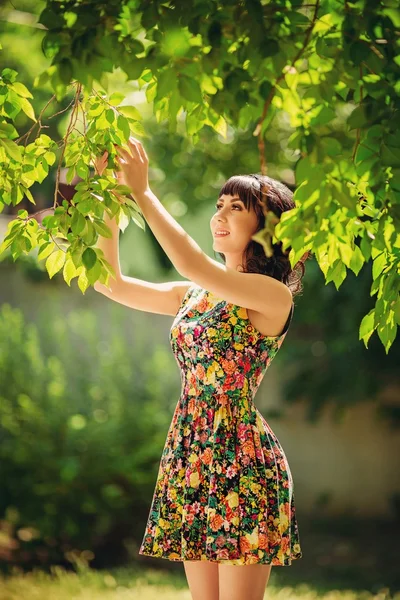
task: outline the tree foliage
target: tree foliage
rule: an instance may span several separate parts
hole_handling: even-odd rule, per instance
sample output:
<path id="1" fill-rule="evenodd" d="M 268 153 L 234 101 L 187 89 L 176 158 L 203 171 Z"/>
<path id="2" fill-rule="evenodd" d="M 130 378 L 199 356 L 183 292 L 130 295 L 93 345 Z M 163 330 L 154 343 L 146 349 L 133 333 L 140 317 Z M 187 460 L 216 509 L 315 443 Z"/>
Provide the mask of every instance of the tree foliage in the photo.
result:
<path id="1" fill-rule="evenodd" d="M 139 209 L 124 188 L 119 188 L 111 172 L 114 165 L 113 143 L 125 143 L 130 133 L 145 134 L 136 108 L 122 105 L 124 97 L 106 95 L 106 74 L 118 67 L 144 91 L 159 123 L 167 121 L 170 135 L 176 131 L 177 120 L 184 119 L 188 136 L 197 143 L 202 129 L 207 126 L 224 136 L 228 126 L 252 130 L 259 148 L 261 173 L 267 173 L 265 138 L 272 123 L 289 122 L 292 129 L 288 144 L 296 159 L 296 208 L 283 214 L 278 225 L 267 212 L 266 227 L 256 238 L 269 255 L 274 238 L 282 241 L 294 266 L 307 251 L 312 251 L 326 279 L 339 288 L 349 269 L 357 275 L 366 262 L 372 262 L 373 283 L 369 293 L 376 296 L 375 306 L 361 319 L 360 336 L 366 345 L 375 329 L 387 352 L 395 338 L 400 319 L 399 276 L 400 165 L 399 114 L 400 72 L 399 39 L 400 17 L 397 0 L 362 0 L 355 2 L 332 0 L 263 2 L 259 0 L 228 1 L 190 0 L 184 3 L 148 1 L 48 1 L 39 21 L 45 28 L 41 48 L 51 64 L 36 80 L 37 87 L 50 81 L 56 102 L 73 90 L 69 124 L 64 138 L 58 143 L 42 133 L 41 115 L 36 117 L 30 104 L 31 92 L 17 81 L 17 73 L 4 68 L 0 84 L 0 203 L 17 205 L 25 195 L 33 202 L 29 189 L 35 181 L 43 181 L 56 159 L 67 167 L 69 181 L 77 174 L 82 180 L 72 201 L 60 200 L 56 183 L 53 215 L 45 219 L 42 227 L 23 210 L 11 224 L 0 251 L 10 247 L 14 260 L 37 246 L 51 277 L 62 269 L 68 284 L 74 276 L 83 292 L 98 279 L 106 283 L 113 270 L 95 245 L 99 235 L 109 235 L 103 221 L 104 209 L 125 228 L 131 218 L 144 228 Z M 89 170 L 90 161 L 105 149 L 110 150 L 110 169 L 101 177 Z M 34 121 L 33 128 L 21 136 L 13 125 L 20 110 Z M 27 144 L 31 134 L 38 136 Z"/>

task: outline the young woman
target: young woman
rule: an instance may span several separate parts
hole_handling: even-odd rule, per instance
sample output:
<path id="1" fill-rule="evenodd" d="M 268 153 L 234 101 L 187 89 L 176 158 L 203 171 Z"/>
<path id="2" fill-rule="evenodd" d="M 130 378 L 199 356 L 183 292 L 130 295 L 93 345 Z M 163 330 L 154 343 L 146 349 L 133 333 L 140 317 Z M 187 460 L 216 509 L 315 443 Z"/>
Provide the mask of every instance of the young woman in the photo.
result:
<path id="1" fill-rule="evenodd" d="M 141 143 L 132 137 L 128 149 L 117 148 L 122 180 L 128 185 L 148 224 L 179 273 L 188 280 L 156 284 L 125 276 L 119 271 L 118 228 L 106 215 L 106 221 L 113 232 L 113 239 L 101 238 L 98 244 L 116 271 L 117 281 L 110 280 L 111 290 L 96 282 L 95 289 L 116 301 L 138 310 L 171 315 L 174 319 L 170 332 L 170 342 L 181 372 L 182 389 L 166 439 L 148 519 L 139 554 L 183 562 L 193 600 L 262 600 L 272 566 L 289 566 L 293 560 L 302 557 L 294 502 L 293 481 L 287 459 L 278 439 L 254 404 L 254 397 L 267 368 L 283 343 L 293 315 L 293 297 L 301 290 L 301 275 L 297 276 L 279 243 L 274 246 L 274 257 L 266 259 L 262 246 L 250 238 L 265 225 L 262 197 L 265 192 L 267 204 L 277 217 L 294 206 L 290 190 L 278 181 L 256 175 L 232 176 L 221 189 L 210 224 L 214 248 L 222 257 L 224 265 L 210 258 L 170 215 L 150 189 L 148 181 L 148 157 Z M 105 167 L 106 155 L 97 163 L 100 171 Z"/>

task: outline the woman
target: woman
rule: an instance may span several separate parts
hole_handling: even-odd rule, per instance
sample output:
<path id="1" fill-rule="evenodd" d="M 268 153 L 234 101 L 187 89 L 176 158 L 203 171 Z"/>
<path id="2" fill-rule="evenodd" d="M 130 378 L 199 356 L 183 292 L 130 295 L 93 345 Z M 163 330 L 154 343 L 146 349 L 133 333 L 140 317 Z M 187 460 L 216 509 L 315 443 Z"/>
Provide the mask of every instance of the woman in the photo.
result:
<path id="1" fill-rule="evenodd" d="M 128 149 L 116 148 L 124 183 L 128 185 L 148 224 L 179 273 L 188 280 L 156 284 L 122 275 L 119 268 L 118 227 L 106 215 L 105 219 L 113 233 L 113 240 L 102 238 L 98 244 L 116 272 L 117 281 L 110 281 L 111 290 L 96 282 L 95 289 L 116 301 L 139 310 L 175 316 L 170 332 L 170 343 L 181 371 L 182 391 L 173 416 L 162 455 L 151 508 L 139 554 L 183 562 L 192 598 L 198 600 L 262 600 L 272 565 L 287 566 L 302 556 L 294 504 L 293 481 L 285 454 L 277 438 L 254 404 L 254 397 L 266 370 L 285 338 L 293 315 L 293 295 L 300 291 L 300 280 L 296 282 L 288 258 L 276 243 L 273 258 L 267 259 L 261 246 L 250 238 L 266 224 L 261 194 L 266 193 L 267 203 L 277 217 L 294 206 L 291 192 L 282 183 L 256 175 L 231 177 L 222 188 L 210 224 L 215 249 L 224 260 L 224 265 L 208 257 L 167 211 L 150 189 L 148 181 L 148 157 L 141 143 L 132 137 Z M 106 153 L 97 165 L 100 173 L 107 161 Z"/>

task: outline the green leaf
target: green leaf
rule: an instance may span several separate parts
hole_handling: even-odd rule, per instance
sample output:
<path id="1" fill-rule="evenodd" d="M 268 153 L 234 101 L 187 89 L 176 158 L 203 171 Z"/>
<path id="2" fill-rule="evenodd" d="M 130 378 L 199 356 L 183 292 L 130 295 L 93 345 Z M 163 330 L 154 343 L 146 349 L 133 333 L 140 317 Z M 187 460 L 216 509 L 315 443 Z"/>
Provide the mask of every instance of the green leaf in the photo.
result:
<path id="1" fill-rule="evenodd" d="M 9 68 L 6 68 L 2 70 L 1 75 L 5 83 L 11 83 L 15 82 L 18 72 L 14 70 Z"/>
<path id="2" fill-rule="evenodd" d="M 364 316 L 361 322 L 359 330 L 359 340 L 363 339 L 366 347 L 368 348 L 367 343 L 375 328 L 374 323 L 374 309 L 371 309 L 368 314 Z"/>
<path id="3" fill-rule="evenodd" d="M 34 110 L 30 102 L 25 98 L 21 98 L 20 100 L 20 104 L 23 111 L 29 118 L 36 122 L 36 118 L 35 115 Z"/>
<path id="4" fill-rule="evenodd" d="M 357 276 L 360 271 L 364 263 L 365 263 L 365 259 L 361 250 L 356 244 L 355 246 L 352 253 L 351 259 L 349 265 L 349 267 Z"/>
<path id="5" fill-rule="evenodd" d="M 387 166 L 400 167 L 400 149 L 392 146 L 390 147 L 383 143 L 381 147 L 381 151 L 380 154 L 383 165 Z"/>
<path id="6" fill-rule="evenodd" d="M 109 98 L 108 102 L 113 106 L 118 106 L 125 98 L 124 94 L 123 94 L 119 92 L 114 92 Z"/>
<path id="7" fill-rule="evenodd" d="M 102 236 L 108 238 L 112 238 L 112 232 L 110 228 L 103 222 L 95 220 L 94 219 L 93 224 L 97 232 Z"/>
<path id="8" fill-rule="evenodd" d="M 328 270 L 326 276 L 326 283 L 333 281 L 337 290 L 343 282 L 346 277 L 346 268 L 341 259 L 337 259 L 333 264 Z"/>
<path id="9" fill-rule="evenodd" d="M 365 106 L 361 105 L 354 109 L 347 120 L 347 123 L 350 129 L 362 128 L 368 124 L 368 120 L 366 115 Z"/>
<path id="10" fill-rule="evenodd" d="M 73 278 L 78 276 L 78 270 L 74 264 L 73 260 L 72 260 L 71 256 L 67 256 L 64 266 L 63 272 L 63 276 L 67 284 L 70 286 L 70 282 Z"/>
<path id="11" fill-rule="evenodd" d="M 26 98 L 33 98 L 33 96 L 29 90 L 27 89 L 25 85 L 19 82 L 16 82 L 10 85 L 11 90 L 12 89 L 20 96 Z"/>
<path id="12" fill-rule="evenodd" d="M 75 209 L 72 216 L 71 223 L 71 229 L 73 233 L 77 236 L 81 234 L 84 229 L 86 224 L 86 220 L 84 216 L 79 211 Z"/>
<path id="13" fill-rule="evenodd" d="M 313 127 L 318 125 L 322 125 L 327 123 L 334 119 L 336 115 L 335 111 L 331 108 L 327 106 L 321 106 L 316 112 L 315 116 L 312 117 L 309 124 Z"/>
<path id="14" fill-rule="evenodd" d="M 203 99 L 201 90 L 200 86 L 196 80 L 188 77 L 185 75 L 180 75 L 178 84 L 179 90 L 182 97 L 189 101 L 201 103 Z"/>
<path id="15" fill-rule="evenodd" d="M 120 115 L 119 114 L 117 121 L 117 127 L 121 132 L 126 142 L 128 142 L 130 137 L 130 127 L 129 122 L 124 116 Z"/>
<path id="16" fill-rule="evenodd" d="M 115 121 L 115 114 L 114 110 L 110 108 L 111 109 L 107 109 L 106 114 L 106 120 L 107 120 L 109 124 L 113 125 Z"/>
<path id="17" fill-rule="evenodd" d="M 82 268 L 78 278 L 78 286 L 82 292 L 84 294 L 86 290 L 89 286 L 89 283 L 85 270 Z"/>
<path id="18" fill-rule="evenodd" d="M 73 77 L 73 66 L 71 61 L 67 58 L 63 58 L 60 62 L 58 68 L 59 75 L 61 82 L 67 86 L 70 84 L 71 80 Z"/>
<path id="19" fill-rule="evenodd" d="M 15 160 L 19 162 L 23 161 L 22 160 L 21 148 L 13 141 L 6 138 L 0 138 L 0 143 L 5 149 L 8 155 Z"/>
<path id="20" fill-rule="evenodd" d="M 374 260 L 373 263 L 372 272 L 373 278 L 374 280 L 378 278 L 378 276 L 382 273 L 383 269 L 386 265 L 387 261 L 386 254 L 385 252 L 381 252 Z"/>
<path id="21" fill-rule="evenodd" d="M 86 273 L 88 280 L 89 284 L 93 285 L 99 278 L 101 271 L 102 266 L 100 262 L 96 256 L 96 261 L 92 268 L 88 269 L 87 269 Z"/>
<path id="22" fill-rule="evenodd" d="M 49 256 L 46 261 L 45 265 L 50 278 L 51 279 L 63 266 L 65 262 L 66 257 L 66 253 L 62 250 L 58 249 Z"/>
<path id="23" fill-rule="evenodd" d="M 129 224 L 129 219 L 127 215 L 125 213 L 123 209 L 123 206 L 120 206 L 119 210 L 116 215 L 116 221 L 120 229 L 124 232 L 126 228 Z"/>
<path id="24" fill-rule="evenodd" d="M 350 57 L 354 64 L 359 65 L 363 61 L 367 59 L 371 51 L 368 42 L 360 40 L 356 40 L 356 41 L 352 43 L 349 49 L 349 53 Z"/>
<path id="25" fill-rule="evenodd" d="M 145 228 L 145 221 L 142 217 L 140 213 L 134 212 L 131 216 L 132 219 L 138 227 L 139 226 L 143 231 L 147 230 Z"/>
<path id="26" fill-rule="evenodd" d="M 40 245 L 40 248 L 37 256 L 38 260 L 42 260 L 48 257 L 53 251 L 56 247 L 55 243 L 50 241 L 48 242 L 44 242 L 44 243 Z"/>
<path id="27" fill-rule="evenodd" d="M 32 194 L 30 190 L 29 189 L 24 187 L 24 192 L 29 201 L 33 204 L 36 204 Z"/>
<path id="28" fill-rule="evenodd" d="M 264 40 L 263 38 L 261 45 L 259 46 L 259 50 L 262 57 L 265 58 L 269 57 L 274 56 L 279 52 L 280 48 L 279 44 L 277 40 L 273 38 L 265 38 Z"/>
<path id="29" fill-rule="evenodd" d="M 142 120 L 142 116 L 136 107 L 135 107 L 131 105 L 124 105 L 118 107 L 118 111 L 123 115 L 128 118 L 130 118 L 136 120 Z"/>
<path id="30" fill-rule="evenodd" d="M 89 248 L 86 248 L 82 255 L 82 262 L 86 269 L 91 269 L 97 261 L 97 257 L 96 253 L 92 248 L 88 247 Z"/>

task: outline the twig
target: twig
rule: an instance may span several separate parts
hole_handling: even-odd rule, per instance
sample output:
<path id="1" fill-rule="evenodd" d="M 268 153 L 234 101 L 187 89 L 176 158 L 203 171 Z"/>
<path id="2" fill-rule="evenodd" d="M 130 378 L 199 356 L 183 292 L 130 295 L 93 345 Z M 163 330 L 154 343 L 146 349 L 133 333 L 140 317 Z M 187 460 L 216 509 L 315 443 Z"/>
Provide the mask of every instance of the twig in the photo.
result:
<path id="1" fill-rule="evenodd" d="M 82 84 L 78 84 L 77 87 L 70 119 L 67 130 L 66 134 L 63 139 L 63 145 L 61 154 L 59 162 L 57 169 L 56 180 L 55 185 L 54 200 L 53 208 L 56 208 L 57 202 L 57 198 L 59 190 L 59 183 L 62 164 L 65 152 L 68 139 L 75 124 L 78 115 L 79 103 L 80 93 L 81 95 Z"/>
<path id="2" fill-rule="evenodd" d="M 21 142 L 24 138 L 26 138 L 25 142 L 25 146 L 26 146 L 30 135 L 35 127 L 39 124 L 39 128 L 38 133 L 39 134 L 41 129 L 43 128 L 41 121 L 41 119 L 45 111 L 50 104 L 56 97 L 56 95 L 53 95 L 49 100 L 41 111 L 38 117 L 38 118 L 29 130 L 22 136 L 16 140 L 15 141 L 17 144 Z"/>
<path id="3" fill-rule="evenodd" d="M 320 4 L 320 0 L 316 0 L 314 7 L 314 14 L 310 25 L 307 30 L 303 45 L 296 54 L 290 65 L 285 66 L 285 68 L 276 80 L 264 104 L 262 115 L 254 131 L 253 135 L 258 135 L 258 144 L 261 168 L 261 174 L 266 176 L 265 146 L 262 131 L 262 125 L 265 119 L 273 98 L 276 92 L 276 87 L 284 77 L 288 67 L 292 67 L 299 59 L 308 45 L 312 31 L 315 25 Z"/>
<path id="4" fill-rule="evenodd" d="M 58 112 L 54 114 L 47 118 L 49 119 L 49 120 L 62 113 L 65 112 L 71 107 L 75 100 L 75 95 L 67 107 Z"/>

